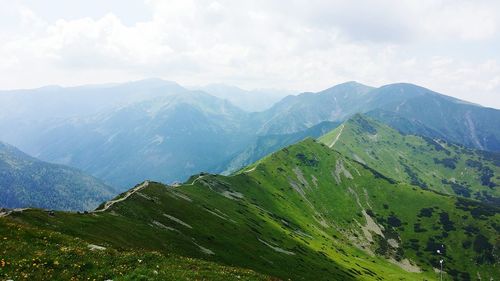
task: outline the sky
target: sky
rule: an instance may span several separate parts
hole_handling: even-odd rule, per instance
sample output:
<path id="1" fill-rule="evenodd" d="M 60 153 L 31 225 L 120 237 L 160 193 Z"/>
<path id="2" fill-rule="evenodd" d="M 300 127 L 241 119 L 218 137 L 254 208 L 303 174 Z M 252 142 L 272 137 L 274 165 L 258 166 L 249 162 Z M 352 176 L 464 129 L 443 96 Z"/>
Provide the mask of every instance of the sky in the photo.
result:
<path id="1" fill-rule="evenodd" d="M 0 89 L 32 88 L 47 85 L 59 85 L 66 86 L 127 81 L 155 77 L 173 81 L 188 86 L 222 83 L 238 86 L 245 89 L 265 88 L 286 89 L 298 91 L 318 91 L 346 81 L 356 81 L 373 86 L 399 82 L 414 83 L 448 95 L 490 107 L 500 108 L 500 1 L 494 0 L 364 0 L 304 0 L 257 0 L 251 1 L 221 0 L 71 0 L 0 0 Z"/>

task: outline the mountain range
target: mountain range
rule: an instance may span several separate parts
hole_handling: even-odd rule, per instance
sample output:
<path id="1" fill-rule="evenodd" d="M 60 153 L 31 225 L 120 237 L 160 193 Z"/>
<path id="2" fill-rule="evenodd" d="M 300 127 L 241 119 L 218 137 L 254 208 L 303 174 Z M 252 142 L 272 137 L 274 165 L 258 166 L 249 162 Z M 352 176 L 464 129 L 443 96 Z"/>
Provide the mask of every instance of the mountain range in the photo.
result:
<path id="1" fill-rule="evenodd" d="M 348 82 L 317 93 L 308 93 L 287 97 L 265 112 L 261 113 L 262 123 L 258 130 L 263 133 L 289 133 L 299 131 L 324 121 L 341 121 L 357 113 L 365 113 L 403 132 L 424 134 L 430 137 L 436 137 L 477 149 L 495 151 L 500 151 L 500 123 L 490 120 L 500 120 L 500 111 L 496 109 L 486 108 L 434 92 L 428 89 L 411 84 L 401 83 L 388 85 L 377 88 L 370 87 L 354 82 Z"/>
<path id="2" fill-rule="evenodd" d="M 456 280 L 489 279 L 498 276 L 498 261 L 500 213 L 498 206 L 458 196 L 448 189 L 446 193 L 436 189 L 420 169 L 419 154 L 408 154 L 406 160 L 417 159 L 409 170 L 429 186 L 423 187 L 404 174 L 386 173 L 391 165 L 402 165 L 382 158 L 386 152 L 376 155 L 385 165 L 372 167 L 364 154 L 353 155 L 364 148 L 354 140 L 351 152 L 342 148 L 352 137 L 350 132 L 357 132 L 360 138 L 377 135 L 382 145 L 388 138 L 398 143 L 403 137 L 421 151 L 439 146 L 455 154 L 457 147 L 439 143 L 430 144 L 415 136 L 405 136 L 365 116 L 356 115 L 318 141 L 309 138 L 273 153 L 229 176 L 203 173 L 191 176 L 186 182 L 172 186 L 146 180 L 87 214 L 45 211 L 37 209 L 4 212 L 0 221 L 7 230 L 7 240 L 17 237 L 22 243 L 32 241 L 45 245 L 35 263 L 44 265 L 42 269 L 36 266 L 28 267 L 21 262 L 14 262 L 2 274 L 8 277 L 19 276 L 15 269 L 23 268 L 24 272 L 35 279 L 49 268 L 52 275 L 67 274 L 84 278 L 115 278 L 120 275 L 125 279 L 186 279 L 174 271 L 166 278 L 166 260 L 170 260 L 170 267 L 186 265 L 182 257 L 189 257 L 195 274 L 200 271 L 201 260 L 209 260 L 213 280 L 224 280 L 222 267 L 237 268 L 230 272 L 248 272 L 244 279 L 253 280 L 279 279 L 308 280 L 439 280 L 440 260 L 444 260 L 443 268 L 446 277 Z M 22 248 L 13 248 L 4 255 L 7 261 L 21 260 L 25 255 Z M 484 166 L 498 165 L 473 150 L 468 157 Z M 77 268 L 57 257 L 60 252 L 78 257 Z M 111 265 L 111 256 L 122 263 L 120 271 Z M 30 231 L 47 235 L 45 239 L 29 236 Z M 481 189 L 475 181 L 470 181 L 471 190 Z M 97 259 L 103 265 L 95 266 L 89 259 Z M 432 162 L 431 170 L 443 164 Z"/>
<path id="3" fill-rule="evenodd" d="M 228 159 L 242 147 L 248 144 L 248 134 L 241 132 L 240 120 L 245 117 L 245 113 L 227 102 L 202 93 L 188 92 L 181 94 L 168 95 L 118 108 L 114 111 L 90 118 L 65 123 L 44 132 L 37 141 L 42 148 L 37 154 L 39 158 L 54 162 L 77 167 L 113 185 L 124 189 L 146 178 L 168 182 L 185 178 L 194 173 L 205 170 L 211 170 L 221 161 Z"/>
<path id="4" fill-rule="evenodd" d="M 266 155 L 306 137 L 317 137 L 326 131 L 320 128 L 326 124 L 329 129 L 357 113 L 364 113 L 374 119 L 389 125 L 404 134 L 416 134 L 457 144 L 470 148 L 500 152 L 500 122 L 490 122 L 500 119 L 500 110 L 480 106 L 455 99 L 412 84 L 399 83 L 376 88 L 353 82 L 344 83 L 317 93 L 305 93 L 295 96 L 288 96 L 262 112 L 247 112 L 224 100 L 200 90 L 189 90 L 175 83 L 157 79 L 150 79 L 120 84 L 96 85 L 68 88 L 52 86 L 33 90 L 0 91 L 0 129 L 4 132 L 2 140 L 15 145 L 27 153 L 44 161 L 71 166 L 82 170 L 123 191 L 145 178 L 165 182 L 183 181 L 192 174 L 201 172 L 228 173 L 235 171 Z"/>
<path id="5" fill-rule="evenodd" d="M 7 108 L 0 117 L 0 128 L 10 131 L 3 138 L 18 142 L 42 160 L 60 163 L 50 164 L 34 158 L 7 144 L 0 145 L 1 192 L 0 235 L 3 239 L 0 279 L 19 279 L 188 280 L 195 279 L 225 280 L 437 280 L 442 272 L 448 280 L 492 279 L 499 275 L 500 191 L 500 155 L 497 148 L 499 111 L 464 102 L 409 84 L 395 84 L 375 88 L 352 82 L 342 84 L 318 93 L 308 93 L 286 97 L 268 109 L 258 112 L 245 111 L 224 100 L 199 90 L 188 90 L 174 83 L 157 79 L 130 83 L 69 89 L 75 99 L 64 100 L 66 89 L 56 87 L 5 93 Z M 27 104 L 22 101 L 28 97 L 46 98 L 55 94 L 62 104 Z M 84 103 L 86 90 L 101 104 L 95 108 Z M 80 171 L 60 164 L 77 167 L 111 184 L 113 188 Z M 95 209 L 88 212 L 65 212 Z"/>

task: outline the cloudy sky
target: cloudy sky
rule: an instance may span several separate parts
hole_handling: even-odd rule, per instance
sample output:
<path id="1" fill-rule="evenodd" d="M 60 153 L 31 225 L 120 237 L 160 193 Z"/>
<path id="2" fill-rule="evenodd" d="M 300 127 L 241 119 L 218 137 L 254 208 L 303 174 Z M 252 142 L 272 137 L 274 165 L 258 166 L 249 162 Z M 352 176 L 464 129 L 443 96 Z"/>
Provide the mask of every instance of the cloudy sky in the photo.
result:
<path id="1" fill-rule="evenodd" d="M 318 91 L 338 83 L 352 80 L 375 86 L 397 82 L 409 82 L 418 84 L 446 94 L 488 106 L 500 108 L 500 1 L 462 0 L 381 0 L 377 1 L 259 0 L 251 1 L 219 0 L 126 0 L 34 0 L 28 1 L 0 0 L 0 89 L 29 88 L 51 84 L 72 85 L 126 81 L 152 77 L 159 77 L 186 85 L 198 85 L 210 83 L 225 83 L 247 88 L 274 88 L 304 91 Z"/>

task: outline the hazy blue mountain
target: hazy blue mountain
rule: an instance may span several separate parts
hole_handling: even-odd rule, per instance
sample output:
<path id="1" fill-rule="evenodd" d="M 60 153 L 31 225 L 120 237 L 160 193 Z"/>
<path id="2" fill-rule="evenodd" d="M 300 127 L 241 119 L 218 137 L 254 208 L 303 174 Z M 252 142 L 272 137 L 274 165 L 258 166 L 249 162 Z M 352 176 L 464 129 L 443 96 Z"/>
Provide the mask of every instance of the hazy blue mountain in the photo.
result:
<path id="1" fill-rule="evenodd" d="M 305 93 L 295 96 L 288 96 L 276 104 L 270 109 L 258 114 L 254 117 L 259 123 L 258 133 L 263 135 L 270 134 L 289 134 L 304 130 L 325 121 L 341 121 L 354 114 L 363 110 L 366 96 L 374 88 L 354 82 L 348 82 L 330 88 L 317 93 Z"/>
<path id="2" fill-rule="evenodd" d="M 304 93 L 297 96 L 287 96 L 266 111 L 249 113 L 234 106 L 231 102 L 200 91 L 188 90 L 175 83 L 156 79 L 149 79 L 129 83 L 75 87 L 71 88 L 47 87 L 31 90 L 6 91 L 0 92 L 0 129 L 3 133 L 1 139 L 42 160 L 66 165 L 78 168 L 123 189 L 145 179 L 159 180 L 164 182 L 183 181 L 190 175 L 204 171 L 213 172 L 233 171 L 285 146 L 307 137 L 318 137 L 324 122 L 341 122 L 358 112 L 367 113 L 373 118 L 388 124 L 406 134 L 417 134 L 487 150 L 500 150 L 500 111 L 460 101 L 411 84 L 395 84 L 375 88 L 352 82 L 341 84 L 317 93 Z"/>
<path id="3" fill-rule="evenodd" d="M 34 155 L 41 149 L 34 140 L 47 130 L 66 122 L 71 118 L 77 118 L 92 117 L 98 113 L 109 112 L 117 108 L 147 100 L 170 93 L 181 93 L 187 91 L 176 83 L 157 79 L 148 79 L 119 84 L 90 85 L 74 87 L 49 86 L 36 89 L 4 91 L 0 91 L 0 129 L 2 133 L 1 140 L 13 144 L 29 154 Z"/>
<path id="4" fill-rule="evenodd" d="M 245 90 L 235 86 L 220 84 L 210 84 L 202 87 L 196 87 L 193 89 L 201 90 L 219 98 L 228 100 L 233 104 L 248 112 L 259 112 L 268 109 L 281 99 L 287 96 L 296 94 L 295 91 L 272 89 L 263 89 Z"/>
<path id="5" fill-rule="evenodd" d="M 500 151 L 500 110 L 480 106 L 437 93 L 425 88 L 410 84 L 401 83 L 384 86 L 374 90 L 371 94 L 371 99 L 369 103 L 373 104 L 373 108 L 380 109 L 394 113 L 401 117 L 408 119 L 414 124 L 422 124 L 435 133 L 450 141 L 465 145 L 466 146 L 485 150 Z M 374 114 L 373 116 L 403 131 L 413 132 L 413 129 L 397 123 L 394 118 L 388 115 L 378 114 Z"/>
<path id="6" fill-rule="evenodd" d="M 4 133 L 0 140 L 12 143 L 29 153 L 43 160 L 75 167 L 104 180 L 109 184 L 123 188 L 127 188 L 146 178 L 166 181 L 183 180 L 189 175 L 202 171 L 213 171 L 243 149 L 253 138 L 249 136 L 248 129 L 243 128 L 249 118 L 246 113 L 228 102 L 200 91 L 187 90 L 175 83 L 158 79 L 148 79 L 128 83 L 65 88 L 53 86 L 30 90 L 4 91 L 0 93 L 0 128 Z"/>
<path id="7" fill-rule="evenodd" d="M 85 174 L 79 170 L 60 165 L 50 164 L 31 157 L 10 145 L 0 142 L 0 208 L 19 208 L 32 207 L 63 210 L 91 210 L 95 208 L 104 200 L 108 200 L 117 194 L 115 190 L 95 178 Z"/>
<path id="8" fill-rule="evenodd" d="M 338 85 L 318 93 L 306 93 L 296 96 L 287 97 L 268 110 L 259 114 L 256 118 L 260 121 L 258 129 L 258 133 L 265 134 L 291 133 L 303 130 L 324 121 L 342 121 L 356 113 L 364 113 L 369 112 L 370 116 L 387 123 L 403 132 L 424 134 L 431 137 L 438 136 L 444 139 L 470 147 L 485 150 L 500 151 L 500 110 L 480 106 L 437 93 L 425 88 L 410 84 L 402 83 L 388 85 L 378 88 L 373 88 L 353 82 Z"/>
<path id="9" fill-rule="evenodd" d="M 110 112 L 96 115 L 90 118 L 76 118 L 45 131 L 38 140 L 40 158 L 80 168 L 113 185 L 123 188 L 127 188 L 144 179 L 160 180 L 166 182 L 177 180 L 183 180 L 193 173 L 203 171 L 214 171 L 218 164 L 232 156 L 249 142 L 251 138 L 242 130 L 241 125 L 246 117 L 245 113 L 228 102 L 214 97 L 202 92 L 185 91 L 181 93 L 170 94 L 116 109 Z"/>

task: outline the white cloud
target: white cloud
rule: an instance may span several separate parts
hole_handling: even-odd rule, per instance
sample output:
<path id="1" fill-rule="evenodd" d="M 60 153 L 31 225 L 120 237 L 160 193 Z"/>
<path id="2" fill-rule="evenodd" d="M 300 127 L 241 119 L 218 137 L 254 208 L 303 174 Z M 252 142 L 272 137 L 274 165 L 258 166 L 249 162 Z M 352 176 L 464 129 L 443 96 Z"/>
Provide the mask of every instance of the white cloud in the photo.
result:
<path id="1" fill-rule="evenodd" d="M 497 35 L 498 29 L 498 13 L 500 6 L 494 2 L 488 2 L 494 4 L 488 5 L 482 1 L 463 1 L 453 2 L 448 1 L 443 4 L 428 10 L 429 13 L 428 18 L 423 24 L 424 30 L 427 34 L 432 34 L 437 38 L 441 37 L 450 38 L 456 38 L 464 40 L 480 40 L 489 39 Z"/>
<path id="2" fill-rule="evenodd" d="M 112 10 L 97 17 L 84 14 L 67 19 L 47 19 L 33 7 L 14 1 L 0 0 L 0 4 L 6 8 L 0 11 L 0 40 L 0 88 L 21 88 L 53 84 L 65 85 L 117 81 L 157 76 L 187 84 L 222 82 L 234 84 L 248 88 L 288 88 L 302 90 L 319 90 L 347 80 L 355 80 L 375 85 L 403 81 L 421 84 L 451 95 L 488 105 L 499 107 L 500 53 L 480 51 L 500 46 L 498 14 L 500 6 L 496 1 L 407 0 L 357 1 L 338 0 L 330 1 L 291 1 L 263 0 L 249 1 L 173 0 L 169 1 L 147 0 L 144 5 L 151 11 L 149 19 L 132 22 L 127 18 L 121 18 Z"/>

